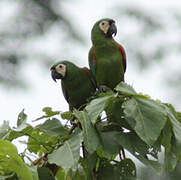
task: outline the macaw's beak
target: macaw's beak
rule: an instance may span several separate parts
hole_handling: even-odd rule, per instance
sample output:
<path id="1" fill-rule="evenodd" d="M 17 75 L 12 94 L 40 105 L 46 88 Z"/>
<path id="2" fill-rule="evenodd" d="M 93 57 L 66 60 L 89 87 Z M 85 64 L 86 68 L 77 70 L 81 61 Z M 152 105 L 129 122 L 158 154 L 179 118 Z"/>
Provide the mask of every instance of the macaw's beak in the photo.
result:
<path id="1" fill-rule="evenodd" d="M 50 71 L 51 69 L 51 75 L 52 79 L 56 82 L 56 79 L 62 79 L 62 78 L 61 74 L 57 73 L 56 69 L 54 68 L 56 67 L 51 67 Z"/>
<path id="2" fill-rule="evenodd" d="M 108 37 L 112 37 L 112 35 L 116 36 L 117 32 L 117 28 L 115 24 L 115 21 L 111 20 L 109 22 L 110 26 L 108 30 L 107 35 Z"/>

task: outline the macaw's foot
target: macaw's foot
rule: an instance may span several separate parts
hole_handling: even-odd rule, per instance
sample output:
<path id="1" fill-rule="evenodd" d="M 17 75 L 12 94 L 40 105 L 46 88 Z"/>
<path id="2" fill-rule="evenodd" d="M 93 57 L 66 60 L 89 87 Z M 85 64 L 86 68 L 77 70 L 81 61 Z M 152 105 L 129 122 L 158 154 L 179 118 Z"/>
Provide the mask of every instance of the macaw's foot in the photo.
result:
<path id="1" fill-rule="evenodd" d="M 99 91 L 103 93 L 107 91 L 109 88 L 108 87 L 104 85 L 100 85 L 99 87 Z"/>

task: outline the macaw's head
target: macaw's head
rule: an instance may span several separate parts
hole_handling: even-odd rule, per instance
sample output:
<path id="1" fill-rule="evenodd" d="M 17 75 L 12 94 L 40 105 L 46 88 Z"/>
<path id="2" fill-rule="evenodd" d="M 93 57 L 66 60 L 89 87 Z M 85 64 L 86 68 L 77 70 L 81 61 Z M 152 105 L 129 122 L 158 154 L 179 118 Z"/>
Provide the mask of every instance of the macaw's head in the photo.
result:
<path id="1" fill-rule="evenodd" d="M 93 27 L 92 30 L 91 35 L 92 33 L 92 38 L 94 38 L 94 36 L 102 34 L 104 36 L 108 38 L 112 38 L 112 35 L 116 36 L 117 32 L 117 28 L 115 24 L 115 21 L 113 19 L 105 18 L 103 19 L 102 19 L 96 22 Z"/>
<path id="2" fill-rule="evenodd" d="M 50 68 L 51 72 L 51 75 L 52 79 L 56 82 L 57 79 L 64 79 L 66 77 L 67 65 L 70 63 L 67 61 L 60 61 L 56 63 Z"/>

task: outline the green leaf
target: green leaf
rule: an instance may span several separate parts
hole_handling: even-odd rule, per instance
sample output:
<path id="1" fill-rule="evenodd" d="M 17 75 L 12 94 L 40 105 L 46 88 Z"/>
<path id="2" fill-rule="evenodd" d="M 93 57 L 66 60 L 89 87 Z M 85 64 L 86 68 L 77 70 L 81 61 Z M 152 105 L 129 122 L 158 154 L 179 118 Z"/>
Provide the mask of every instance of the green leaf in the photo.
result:
<path id="1" fill-rule="evenodd" d="M 54 136 L 52 136 L 42 131 L 41 131 L 37 128 L 36 128 L 29 134 L 28 143 L 28 149 L 30 152 L 39 153 L 46 153 L 52 151 L 56 145 L 58 141 L 58 138 Z"/>
<path id="2" fill-rule="evenodd" d="M 10 141 L 12 141 L 12 140 L 17 138 L 23 136 L 27 135 L 28 136 L 33 130 L 32 126 L 31 126 L 27 124 L 26 125 L 23 129 L 23 127 L 21 128 L 14 128 L 9 131 L 9 135 L 6 139 Z"/>
<path id="3" fill-rule="evenodd" d="M 21 127 L 25 125 L 27 120 L 27 116 L 24 112 L 24 109 L 19 113 L 17 123 L 17 127 L 20 127 L 21 125 Z"/>
<path id="4" fill-rule="evenodd" d="M 53 111 L 51 107 L 45 107 L 41 110 L 46 113 L 45 114 L 45 115 L 42 116 L 32 121 L 37 121 L 42 119 L 47 118 L 60 114 L 60 111 Z"/>
<path id="5" fill-rule="evenodd" d="M 132 95 L 136 95 L 136 91 L 133 89 L 134 88 L 129 85 L 123 82 L 120 82 L 115 88 L 115 90 L 120 92 L 124 94 L 125 95 L 130 95 L 128 96 Z"/>
<path id="6" fill-rule="evenodd" d="M 80 168 L 78 169 L 77 170 L 74 175 L 73 174 L 72 180 L 87 180 L 87 179 L 85 175 Z"/>
<path id="7" fill-rule="evenodd" d="M 57 180 L 64 180 L 65 178 L 65 172 L 63 168 L 59 167 L 56 173 L 56 177 L 55 175 L 56 179 Z"/>
<path id="8" fill-rule="evenodd" d="M 112 158 L 114 159 L 113 157 L 119 153 L 121 147 L 120 145 L 114 137 L 117 135 L 115 134 L 120 134 L 120 132 L 116 131 L 111 131 L 109 132 L 100 132 L 100 134 L 102 148 L 98 150 L 100 151 L 101 149 L 102 153 L 102 154 L 98 152 L 98 153 L 100 157 L 104 157 L 111 160 Z"/>
<path id="9" fill-rule="evenodd" d="M 115 96 L 115 94 L 113 94 L 109 95 L 111 94 L 107 95 L 103 97 L 98 98 L 91 101 L 90 104 L 87 105 L 85 109 L 87 110 L 88 114 L 91 119 L 91 121 L 94 125 L 95 124 L 97 119 L 100 114 L 104 109 L 106 102 L 108 99 Z"/>
<path id="10" fill-rule="evenodd" d="M 171 148 L 170 149 L 166 148 L 165 147 L 164 161 L 164 165 L 166 170 L 169 171 L 173 171 L 175 168 L 179 159 L 180 151 L 181 149 L 179 148 L 181 148 L 179 144 L 178 145 L 176 139 L 172 138 L 171 144 Z"/>
<path id="11" fill-rule="evenodd" d="M 9 135 L 10 130 L 9 123 L 8 121 L 4 121 L 2 125 L 0 127 L 0 139 L 6 139 Z"/>
<path id="12" fill-rule="evenodd" d="M 39 180 L 55 180 L 55 179 L 51 171 L 46 167 L 40 167 L 42 168 L 38 168 L 38 174 Z"/>
<path id="13" fill-rule="evenodd" d="M 120 177 L 125 180 L 134 180 L 138 179 L 136 177 L 136 167 L 134 163 L 131 159 L 125 159 L 121 161 L 114 166 L 117 168 L 115 168 Z"/>
<path id="14" fill-rule="evenodd" d="M 116 123 L 121 124 L 121 117 L 123 116 L 122 103 L 124 101 L 121 101 L 121 98 L 117 97 L 112 97 L 108 100 L 107 101 L 107 102 L 105 106 L 105 109 L 107 117 L 107 121 L 110 122 L 118 122 Z"/>
<path id="15" fill-rule="evenodd" d="M 95 152 L 91 154 L 87 153 L 86 156 L 87 157 L 81 158 L 80 157 L 80 162 L 86 174 L 87 178 L 87 180 L 92 180 L 93 178 L 93 172 L 95 169 L 98 159 L 98 154 L 97 156 L 96 152 Z"/>
<path id="16" fill-rule="evenodd" d="M 83 111 L 80 111 L 74 110 L 74 113 L 77 118 L 80 122 L 82 126 L 83 132 L 84 144 L 87 151 L 91 154 L 95 151 L 96 151 L 97 148 L 100 143 L 99 140 L 98 134 L 90 119 L 90 118 L 87 112 Z"/>
<path id="17" fill-rule="evenodd" d="M 61 112 L 57 111 L 53 111 L 51 107 L 44 107 L 42 111 L 45 112 L 46 115 L 50 117 L 56 115 L 57 115 Z"/>
<path id="18" fill-rule="evenodd" d="M 159 136 L 167 120 L 166 113 L 164 106 L 160 103 L 157 102 L 150 99 L 139 97 L 135 97 L 127 101 L 123 104 L 125 116 L 126 119 L 130 125 L 136 132 L 142 140 L 146 142 L 149 146 L 153 145 Z"/>
<path id="19" fill-rule="evenodd" d="M 180 123 L 181 123 L 181 112 L 176 112 L 177 114 L 177 118 Z"/>
<path id="20" fill-rule="evenodd" d="M 73 115 L 71 111 L 69 111 L 61 113 L 61 118 L 63 119 L 72 120 L 74 116 Z"/>
<path id="21" fill-rule="evenodd" d="M 168 150 L 166 151 L 170 151 L 171 145 L 172 131 L 172 127 L 171 122 L 167 120 L 167 121 L 164 128 L 163 127 L 162 133 L 162 137 L 161 135 L 162 140 L 161 138 L 162 144 L 165 148 L 166 149 Z"/>
<path id="22" fill-rule="evenodd" d="M 28 169 L 32 172 L 33 180 L 40 180 L 38 174 L 37 167 L 35 166 L 28 166 Z"/>
<path id="23" fill-rule="evenodd" d="M 114 165 L 110 164 L 110 162 L 105 160 L 103 160 L 103 162 L 102 160 L 98 170 L 98 176 L 97 174 L 98 178 L 96 179 L 101 180 L 115 180 L 120 179 L 119 175 L 114 170 Z"/>
<path id="24" fill-rule="evenodd" d="M 153 155 L 150 152 L 153 147 L 150 147 L 139 138 L 135 133 L 131 132 L 127 133 L 124 133 L 116 134 L 114 138 L 114 139 L 118 141 L 118 142 L 122 147 L 126 149 L 134 156 L 142 162 L 142 163 L 156 171 L 157 173 L 161 173 L 161 166 L 157 161 L 151 160 L 148 159 L 147 154 Z"/>
<path id="25" fill-rule="evenodd" d="M 82 136 L 81 133 L 77 133 L 79 134 L 74 134 L 69 140 L 65 141 L 63 145 L 52 153 L 48 155 L 48 160 L 50 163 L 54 163 L 61 167 L 66 171 L 70 170 L 68 169 L 73 169 L 71 170 L 76 171 L 78 164 L 78 163 L 80 156 L 80 145 L 82 140 Z"/>
<path id="26" fill-rule="evenodd" d="M 179 159 L 179 157 L 181 150 L 181 124 L 179 120 L 177 118 L 176 120 L 177 114 L 175 110 L 174 110 L 173 106 L 169 105 L 165 105 L 166 110 L 167 112 L 169 127 L 167 126 L 165 130 L 166 131 L 168 135 L 167 136 L 167 141 L 165 140 L 167 143 L 167 145 L 165 142 L 165 159 L 164 157 L 165 163 L 165 169 L 171 171 L 175 168 Z M 163 137 L 163 139 L 166 139 L 166 137 Z M 169 142 L 171 144 L 168 144 L 168 140 Z M 173 131 L 173 135 L 172 133 Z"/>
<path id="27" fill-rule="evenodd" d="M 171 121 L 173 129 L 173 133 L 174 133 L 176 139 L 181 146 L 181 124 L 176 118 L 174 114 L 174 113 L 171 108 L 169 108 L 166 106 L 165 106 L 169 120 Z"/>
<path id="28" fill-rule="evenodd" d="M 46 132 L 46 133 L 51 135 L 54 136 L 64 136 L 68 135 L 68 131 L 67 131 L 58 119 L 54 118 L 52 119 L 50 121 L 50 119 L 46 121 L 41 125 L 39 127 L 40 130 Z"/>
<path id="29" fill-rule="evenodd" d="M 29 168 L 28 167 L 23 161 L 18 154 L 16 147 L 8 141 L 6 140 L 0 140 L 0 165 L 1 169 L 5 172 L 15 172 L 20 179 L 23 180 L 34 180 L 33 175 Z"/>
<path id="30" fill-rule="evenodd" d="M 102 160 L 100 166 L 99 165 L 98 175 L 98 179 L 101 180 L 116 180 L 120 179 L 127 180 L 137 180 L 136 175 L 136 168 L 134 163 L 129 159 L 126 159 L 120 162 L 115 163 L 117 164 L 113 164 L 108 161 L 104 160 Z"/>
<path id="31" fill-rule="evenodd" d="M 4 176 L 0 175 L 0 180 L 19 180 L 16 174 L 14 173 L 8 173 L 8 175 L 2 175 Z"/>

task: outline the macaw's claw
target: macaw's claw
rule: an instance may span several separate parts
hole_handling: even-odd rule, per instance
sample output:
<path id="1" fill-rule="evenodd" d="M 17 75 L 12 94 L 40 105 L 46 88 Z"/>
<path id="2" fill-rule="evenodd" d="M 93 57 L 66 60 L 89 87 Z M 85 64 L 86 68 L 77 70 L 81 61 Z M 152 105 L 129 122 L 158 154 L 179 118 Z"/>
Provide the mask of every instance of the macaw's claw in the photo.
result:
<path id="1" fill-rule="evenodd" d="M 106 93 L 104 92 L 108 91 L 109 88 L 108 87 L 104 85 L 100 85 L 99 87 L 99 91 L 102 93 Z"/>

